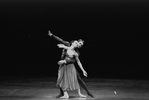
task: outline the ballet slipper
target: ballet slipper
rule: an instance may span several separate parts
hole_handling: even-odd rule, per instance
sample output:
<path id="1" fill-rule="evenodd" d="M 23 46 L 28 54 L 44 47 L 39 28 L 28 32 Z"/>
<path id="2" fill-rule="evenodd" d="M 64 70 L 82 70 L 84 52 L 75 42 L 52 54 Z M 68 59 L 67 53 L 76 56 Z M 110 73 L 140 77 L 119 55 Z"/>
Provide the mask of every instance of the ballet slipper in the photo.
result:
<path id="1" fill-rule="evenodd" d="M 88 96 L 81 94 L 78 95 L 82 98 L 86 98 Z"/>
<path id="2" fill-rule="evenodd" d="M 70 97 L 67 95 L 65 95 L 59 98 L 63 99 L 68 99 Z"/>
<path id="3" fill-rule="evenodd" d="M 69 97 L 68 93 L 66 92 L 64 92 L 64 96 L 60 97 L 62 99 L 68 99 Z"/>

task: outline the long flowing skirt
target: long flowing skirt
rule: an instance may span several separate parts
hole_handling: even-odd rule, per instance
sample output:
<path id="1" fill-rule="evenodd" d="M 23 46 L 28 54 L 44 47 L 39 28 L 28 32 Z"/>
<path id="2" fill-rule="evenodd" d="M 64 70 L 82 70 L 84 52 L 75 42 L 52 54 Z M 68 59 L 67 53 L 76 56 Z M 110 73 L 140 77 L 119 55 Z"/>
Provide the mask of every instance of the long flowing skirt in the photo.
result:
<path id="1" fill-rule="evenodd" d="M 80 88 L 77 78 L 77 74 L 76 69 L 74 65 L 75 64 L 67 64 L 69 65 L 64 65 L 60 67 L 59 68 L 58 73 L 57 86 L 61 87 L 62 89 L 67 91 L 71 90 L 75 90 Z"/>

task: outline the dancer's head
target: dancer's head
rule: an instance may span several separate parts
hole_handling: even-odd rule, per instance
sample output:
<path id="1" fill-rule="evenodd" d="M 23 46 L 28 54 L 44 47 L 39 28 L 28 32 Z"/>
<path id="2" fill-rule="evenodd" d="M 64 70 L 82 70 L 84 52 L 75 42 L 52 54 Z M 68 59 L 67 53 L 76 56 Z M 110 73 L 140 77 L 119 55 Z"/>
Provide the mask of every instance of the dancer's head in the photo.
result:
<path id="1" fill-rule="evenodd" d="M 71 47 L 75 48 L 79 48 L 83 46 L 84 42 L 82 39 L 77 40 L 79 41 L 75 40 L 71 42 Z"/>

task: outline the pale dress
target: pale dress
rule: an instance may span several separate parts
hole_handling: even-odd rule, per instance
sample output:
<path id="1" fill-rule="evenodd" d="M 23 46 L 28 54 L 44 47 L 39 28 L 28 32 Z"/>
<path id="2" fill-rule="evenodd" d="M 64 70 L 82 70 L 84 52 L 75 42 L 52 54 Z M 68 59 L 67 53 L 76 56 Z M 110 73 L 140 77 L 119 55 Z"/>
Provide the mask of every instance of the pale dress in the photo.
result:
<path id="1" fill-rule="evenodd" d="M 77 77 L 77 74 L 76 69 L 73 63 L 69 63 L 71 64 L 64 64 L 59 67 L 58 73 L 57 86 L 61 87 L 64 91 L 75 90 L 80 88 Z M 75 60 L 75 56 L 71 57 L 66 53 L 68 52 L 65 52 L 65 59 L 70 60 Z"/>

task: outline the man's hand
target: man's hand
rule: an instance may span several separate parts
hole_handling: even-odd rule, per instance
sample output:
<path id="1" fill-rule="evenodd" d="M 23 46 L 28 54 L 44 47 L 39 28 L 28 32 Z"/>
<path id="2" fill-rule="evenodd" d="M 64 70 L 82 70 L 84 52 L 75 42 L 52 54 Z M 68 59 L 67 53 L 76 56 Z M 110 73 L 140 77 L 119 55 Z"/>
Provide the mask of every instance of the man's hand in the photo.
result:
<path id="1" fill-rule="evenodd" d="M 49 31 L 48 34 L 50 36 L 54 35 Z"/>

